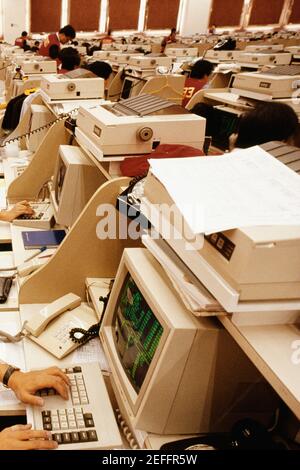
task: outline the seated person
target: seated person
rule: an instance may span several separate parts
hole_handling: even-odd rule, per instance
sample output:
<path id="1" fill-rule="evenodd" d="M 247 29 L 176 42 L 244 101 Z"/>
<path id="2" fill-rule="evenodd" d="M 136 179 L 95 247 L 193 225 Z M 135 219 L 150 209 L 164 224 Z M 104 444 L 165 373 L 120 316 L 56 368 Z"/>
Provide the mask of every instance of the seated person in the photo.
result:
<path id="1" fill-rule="evenodd" d="M 58 61 L 59 52 L 61 48 L 61 44 L 66 44 L 71 40 L 75 39 L 76 35 L 75 29 L 71 25 L 67 25 L 60 29 L 58 33 L 51 34 L 44 40 L 40 46 L 39 51 L 39 55 L 50 57 L 51 59 L 55 59 Z"/>
<path id="2" fill-rule="evenodd" d="M 11 222 L 16 218 L 24 214 L 33 215 L 34 212 L 27 201 L 23 201 L 16 203 L 11 209 L 3 210 L 0 211 L 0 221 Z"/>
<path id="3" fill-rule="evenodd" d="M 107 33 L 104 37 L 101 38 L 101 39 L 100 43 L 101 49 L 103 44 L 111 44 L 115 41 L 113 37 L 111 35 L 112 31 L 110 28 Z"/>
<path id="4" fill-rule="evenodd" d="M 35 44 L 31 47 L 31 51 L 33 52 L 37 52 L 39 51 L 40 43 L 40 42 L 36 40 L 34 43 Z"/>
<path id="5" fill-rule="evenodd" d="M 58 74 L 63 74 L 73 70 L 78 67 L 79 67 L 81 61 L 80 56 L 77 49 L 73 47 L 66 47 L 61 50 L 59 54 L 59 58 L 61 62 L 61 64 L 58 69 Z"/>
<path id="6" fill-rule="evenodd" d="M 29 39 L 27 31 L 23 31 L 21 34 L 21 37 L 18 37 L 15 41 L 15 46 L 16 46 L 23 48 L 26 52 L 26 50 L 30 50 L 30 46 L 27 44 L 27 40 Z"/>
<path id="7" fill-rule="evenodd" d="M 283 103 L 269 102 L 264 102 L 259 104 L 253 109 L 242 114 L 238 122 L 237 128 L 237 132 L 231 135 L 230 140 L 230 151 L 234 148 L 247 148 L 252 146 L 259 145 L 272 141 L 281 141 L 290 145 L 299 146 L 299 142 L 300 128 L 297 113 L 288 105 Z"/>
<path id="8" fill-rule="evenodd" d="M 170 35 L 165 37 L 164 38 L 161 43 L 161 53 L 164 53 L 166 48 L 167 44 L 174 43 L 178 42 L 177 41 L 176 36 L 176 28 L 172 28 L 171 31 Z"/>
<path id="9" fill-rule="evenodd" d="M 108 85 L 108 81 L 112 72 L 112 68 L 107 62 L 101 61 L 95 61 L 85 66 L 85 68 L 93 73 L 99 77 L 104 79 L 105 81 L 105 90 L 107 90 Z"/>
<path id="10" fill-rule="evenodd" d="M 189 101 L 195 93 L 205 87 L 208 83 L 211 75 L 214 69 L 214 64 L 206 60 L 199 60 L 194 63 L 191 69 L 190 76 L 186 80 L 183 95 L 182 106 L 186 107 Z"/>

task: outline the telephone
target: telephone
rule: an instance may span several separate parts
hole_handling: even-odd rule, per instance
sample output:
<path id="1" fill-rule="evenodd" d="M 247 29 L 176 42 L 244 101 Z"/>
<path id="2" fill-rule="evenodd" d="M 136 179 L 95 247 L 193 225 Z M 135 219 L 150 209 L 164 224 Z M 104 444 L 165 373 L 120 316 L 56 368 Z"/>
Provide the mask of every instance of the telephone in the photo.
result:
<path id="1" fill-rule="evenodd" d="M 19 277 L 23 277 L 27 276 L 31 274 L 38 269 L 49 260 L 45 257 L 43 258 L 35 258 L 23 263 L 17 267 L 17 273 Z"/>
<path id="2" fill-rule="evenodd" d="M 72 293 L 69 293 L 56 300 L 45 307 L 38 313 L 34 313 L 30 319 L 24 325 L 24 329 L 26 333 L 26 337 L 35 342 L 59 359 L 64 357 L 78 347 L 80 344 L 71 340 L 69 334 L 71 329 L 78 327 L 87 330 L 97 321 L 96 315 L 93 309 L 82 303 L 80 297 Z"/>
<path id="3" fill-rule="evenodd" d="M 23 214 L 18 217 L 11 222 L 15 225 L 22 226 L 39 229 L 43 229 L 47 230 L 51 228 L 54 223 L 54 213 L 53 208 L 51 202 L 47 201 L 42 201 L 38 202 L 28 202 L 34 211 L 34 215 Z"/>

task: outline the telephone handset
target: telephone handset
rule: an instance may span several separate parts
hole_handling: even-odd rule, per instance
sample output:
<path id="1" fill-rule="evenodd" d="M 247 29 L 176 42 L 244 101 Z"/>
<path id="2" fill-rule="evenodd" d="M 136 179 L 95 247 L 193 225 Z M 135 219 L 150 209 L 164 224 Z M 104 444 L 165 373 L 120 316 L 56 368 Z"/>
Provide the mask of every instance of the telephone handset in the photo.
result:
<path id="1" fill-rule="evenodd" d="M 93 309 L 82 303 L 80 297 L 72 293 L 69 293 L 51 303 L 42 309 L 38 314 L 34 313 L 30 319 L 25 323 L 24 327 L 25 331 L 29 333 L 27 337 L 38 344 L 56 357 L 61 359 L 79 346 L 80 344 L 71 340 L 69 332 L 74 328 L 81 328 L 87 330 L 97 321 L 96 315 Z"/>

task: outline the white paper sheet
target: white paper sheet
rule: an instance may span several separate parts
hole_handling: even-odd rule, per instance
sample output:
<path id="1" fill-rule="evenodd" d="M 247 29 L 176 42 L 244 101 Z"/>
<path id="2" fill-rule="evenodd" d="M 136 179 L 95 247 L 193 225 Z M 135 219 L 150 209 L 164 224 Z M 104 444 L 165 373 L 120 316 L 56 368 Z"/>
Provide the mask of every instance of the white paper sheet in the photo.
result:
<path id="1" fill-rule="evenodd" d="M 24 370 L 25 368 L 24 354 L 23 345 L 23 341 L 13 344 L 0 342 L 0 357 L 1 361 L 14 365 Z M 0 383 L 0 406 L 12 406 L 20 403 L 20 402 L 12 391 L 7 389 Z M 0 329 L 11 334 L 16 334 L 20 329 L 20 323 L 16 324 L 15 318 L 10 321 L 0 321 Z"/>
<path id="2" fill-rule="evenodd" d="M 275 225 L 300 225 L 300 176 L 278 161 L 259 147 L 254 147 L 244 150 L 236 151 L 230 154 L 213 157 L 173 159 L 150 159 L 151 171 L 160 180 L 195 234 L 203 233 L 207 234 L 241 227 Z"/>
<path id="3" fill-rule="evenodd" d="M 104 352 L 104 351 L 98 338 L 95 338 L 84 345 L 75 350 L 70 361 L 74 364 L 86 363 L 95 362 L 100 362 L 100 367 L 102 371 L 110 371 Z"/>

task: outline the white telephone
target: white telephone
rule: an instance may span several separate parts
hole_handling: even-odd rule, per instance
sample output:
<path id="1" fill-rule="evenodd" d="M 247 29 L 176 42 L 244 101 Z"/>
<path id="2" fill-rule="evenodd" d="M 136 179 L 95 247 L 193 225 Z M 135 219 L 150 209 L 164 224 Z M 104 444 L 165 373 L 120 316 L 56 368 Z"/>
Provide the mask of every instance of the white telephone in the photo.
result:
<path id="1" fill-rule="evenodd" d="M 30 334 L 26 336 L 38 344 L 56 357 L 61 359 L 79 346 L 80 344 L 74 342 L 69 338 L 69 333 L 72 328 L 80 328 L 87 330 L 98 321 L 93 309 L 82 303 L 80 297 L 72 293 L 68 293 L 45 307 L 37 314 L 33 314 L 29 321 L 25 323 L 24 328 Z"/>

